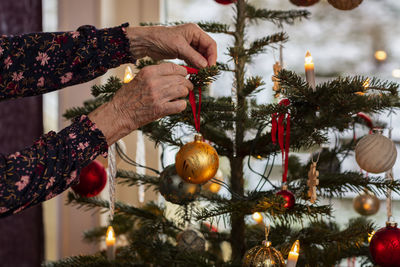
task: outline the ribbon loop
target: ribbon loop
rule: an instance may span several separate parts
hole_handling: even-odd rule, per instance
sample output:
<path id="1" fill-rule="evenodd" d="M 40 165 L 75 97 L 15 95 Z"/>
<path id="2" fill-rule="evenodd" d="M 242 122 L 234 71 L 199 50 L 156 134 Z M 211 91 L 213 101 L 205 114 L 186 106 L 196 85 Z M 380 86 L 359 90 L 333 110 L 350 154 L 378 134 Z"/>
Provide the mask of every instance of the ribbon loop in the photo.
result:
<path id="1" fill-rule="evenodd" d="M 201 102 L 201 89 L 202 88 L 198 87 L 199 95 L 199 99 L 198 108 L 196 108 L 196 101 L 195 97 L 194 92 L 193 90 L 189 91 L 189 101 L 192 109 L 194 120 L 196 132 L 200 132 L 200 122 Z M 197 69 L 186 66 L 183 66 L 187 71 L 189 75 L 194 75 L 198 74 L 198 70 Z"/>
<path id="2" fill-rule="evenodd" d="M 282 155 L 283 172 L 282 175 L 282 183 L 286 183 L 287 179 L 288 167 L 288 162 L 290 142 L 290 113 L 283 113 L 278 114 L 277 112 L 272 115 L 272 120 L 271 137 L 273 144 L 276 144 L 276 139 L 277 141 L 276 135 L 278 132 L 278 142 Z M 279 102 L 279 105 L 288 106 L 290 105 L 290 101 L 288 99 L 284 99 Z M 286 137 L 285 135 L 284 121 L 286 116 Z"/>

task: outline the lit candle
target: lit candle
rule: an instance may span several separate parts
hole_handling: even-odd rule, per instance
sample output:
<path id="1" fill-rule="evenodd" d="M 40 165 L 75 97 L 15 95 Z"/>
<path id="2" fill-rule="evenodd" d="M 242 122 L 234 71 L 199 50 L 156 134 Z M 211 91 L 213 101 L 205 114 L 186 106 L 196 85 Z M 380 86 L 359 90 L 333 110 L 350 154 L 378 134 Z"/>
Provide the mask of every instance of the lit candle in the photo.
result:
<path id="1" fill-rule="evenodd" d="M 107 259 L 110 260 L 115 260 L 115 244 L 116 240 L 114 231 L 112 226 L 109 226 L 107 230 L 106 237 L 107 255 Z"/>
<path id="2" fill-rule="evenodd" d="M 123 81 L 124 83 L 128 83 L 133 79 L 133 75 L 132 70 L 128 65 L 125 69 L 125 72 Z"/>
<path id="3" fill-rule="evenodd" d="M 314 91 L 315 91 L 316 85 L 315 80 L 314 65 L 312 57 L 309 51 L 307 51 L 305 58 L 305 68 L 306 80 L 307 82 Z"/>
<path id="4" fill-rule="evenodd" d="M 288 256 L 287 263 L 286 267 L 296 267 L 297 262 L 299 254 L 300 246 L 299 240 L 296 240 L 292 246 L 291 251 L 290 251 Z"/>

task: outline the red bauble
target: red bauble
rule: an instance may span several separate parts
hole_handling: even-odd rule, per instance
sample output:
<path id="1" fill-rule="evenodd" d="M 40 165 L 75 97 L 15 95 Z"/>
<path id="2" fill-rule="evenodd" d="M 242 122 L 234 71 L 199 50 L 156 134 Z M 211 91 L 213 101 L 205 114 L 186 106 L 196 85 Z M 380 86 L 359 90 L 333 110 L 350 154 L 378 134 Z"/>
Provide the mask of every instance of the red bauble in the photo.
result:
<path id="1" fill-rule="evenodd" d="M 80 175 L 78 184 L 72 187 L 75 193 L 76 193 L 83 197 L 93 197 L 99 194 L 104 188 L 106 184 L 107 180 L 107 174 L 105 168 L 99 161 L 95 160 L 88 165 L 82 169 Z"/>
<path id="2" fill-rule="evenodd" d="M 295 5 L 300 6 L 309 6 L 313 5 L 318 2 L 320 1 L 318 0 L 291 0 L 289 1 Z"/>
<path id="3" fill-rule="evenodd" d="M 295 202 L 295 198 L 292 192 L 291 192 L 288 190 L 284 189 L 280 191 L 275 194 L 279 195 L 283 197 L 286 203 L 284 205 L 285 208 L 290 209 L 294 206 Z"/>
<path id="4" fill-rule="evenodd" d="M 215 0 L 217 3 L 225 5 L 231 4 L 237 1 L 235 0 Z"/>
<path id="5" fill-rule="evenodd" d="M 392 267 L 399 266 L 400 262 L 400 229 L 397 228 L 397 224 L 393 223 L 387 223 L 386 227 L 379 230 L 375 233 L 370 242 L 369 249 L 372 257 L 375 263 L 382 267 Z"/>

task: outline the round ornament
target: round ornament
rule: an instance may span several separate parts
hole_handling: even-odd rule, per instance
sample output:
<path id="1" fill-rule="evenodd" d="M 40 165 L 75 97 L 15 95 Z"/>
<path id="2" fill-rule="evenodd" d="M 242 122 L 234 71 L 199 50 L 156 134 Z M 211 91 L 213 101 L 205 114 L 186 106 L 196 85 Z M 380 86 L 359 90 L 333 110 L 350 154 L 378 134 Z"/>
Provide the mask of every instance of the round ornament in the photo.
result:
<path id="1" fill-rule="evenodd" d="M 295 204 L 295 197 L 291 191 L 287 190 L 287 187 L 284 186 L 281 191 L 280 191 L 275 194 L 282 196 L 284 198 L 285 202 L 284 207 L 288 209 L 292 209 Z"/>
<path id="2" fill-rule="evenodd" d="M 357 212 L 361 215 L 366 216 L 375 215 L 378 211 L 380 206 L 380 202 L 378 198 L 371 192 L 367 190 L 363 190 L 365 191 L 353 199 L 353 206 L 356 212 Z"/>
<path id="3" fill-rule="evenodd" d="M 380 173 L 385 172 L 392 168 L 395 163 L 397 156 L 397 151 L 395 145 L 392 140 L 382 135 L 382 129 L 374 129 L 373 133 L 364 137 L 358 142 L 356 146 L 355 151 L 356 160 L 361 169 L 371 173 Z"/>
<path id="4" fill-rule="evenodd" d="M 215 176 L 218 170 L 219 164 L 219 160 L 218 155 L 216 151 L 213 147 L 206 143 L 202 141 L 202 135 L 196 135 L 194 141 L 186 144 L 180 149 L 176 156 L 175 163 L 177 172 L 182 179 L 190 183 L 197 184 L 203 184 L 208 181 Z"/>
<path id="5" fill-rule="evenodd" d="M 160 176 L 159 185 L 159 190 L 161 194 L 166 200 L 175 204 L 182 205 L 190 202 L 194 200 L 200 191 L 201 187 L 200 185 L 192 184 L 185 181 L 177 174 L 175 165 L 168 165 L 162 172 Z"/>
<path id="6" fill-rule="evenodd" d="M 257 246 L 252 248 L 246 252 L 243 261 L 243 267 L 284 267 L 285 265 L 284 260 L 281 253 L 277 250 L 271 246 L 271 242 L 267 241 L 263 241 L 262 245 Z"/>
<path id="7" fill-rule="evenodd" d="M 224 5 L 228 5 L 236 2 L 236 0 L 214 0 L 218 3 Z"/>
<path id="8" fill-rule="evenodd" d="M 206 242 L 204 236 L 199 232 L 195 230 L 191 229 L 187 229 L 177 235 L 177 245 L 180 250 L 188 252 L 193 251 L 200 252 L 205 251 L 205 246 Z"/>
<path id="9" fill-rule="evenodd" d="M 357 7 L 361 4 L 363 0 L 328 0 L 328 1 L 331 5 L 337 9 L 342 10 L 351 10 Z"/>
<path id="10" fill-rule="evenodd" d="M 221 188 L 220 182 L 223 182 L 223 175 L 221 171 L 222 170 L 218 170 L 213 180 L 211 180 L 206 183 L 202 186 L 202 189 L 211 193 L 213 193 L 215 194 L 219 192 Z M 218 183 L 217 183 L 213 181 L 214 179 L 218 181 Z"/>
<path id="11" fill-rule="evenodd" d="M 298 6 L 309 6 L 313 5 L 318 2 L 320 1 L 318 0 L 290 0 L 291 3 Z"/>
<path id="12" fill-rule="evenodd" d="M 399 266 L 400 260 L 400 231 L 397 227 L 397 223 L 391 222 L 387 222 L 386 227 L 379 230 L 374 234 L 370 242 L 369 247 L 370 253 L 375 263 L 376 264 L 382 267 L 392 267 Z"/>
<path id="13" fill-rule="evenodd" d="M 72 186 L 73 191 L 83 197 L 93 197 L 98 195 L 104 188 L 106 184 L 107 180 L 107 174 L 105 168 L 99 161 L 95 160 L 90 163 L 90 164 L 83 168 L 82 168 L 79 179 L 79 184 Z"/>

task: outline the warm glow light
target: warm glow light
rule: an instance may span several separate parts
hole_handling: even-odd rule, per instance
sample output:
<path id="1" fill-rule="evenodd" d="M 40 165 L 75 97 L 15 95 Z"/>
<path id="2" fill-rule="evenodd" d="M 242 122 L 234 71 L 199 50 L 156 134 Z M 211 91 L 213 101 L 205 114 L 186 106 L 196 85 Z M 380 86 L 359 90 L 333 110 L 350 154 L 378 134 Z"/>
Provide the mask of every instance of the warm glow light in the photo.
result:
<path id="1" fill-rule="evenodd" d="M 116 240 L 114 231 L 112 226 L 109 226 L 107 230 L 106 237 L 106 244 L 107 246 L 111 246 L 115 245 Z"/>
<path id="2" fill-rule="evenodd" d="M 263 221 L 263 217 L 261 213 L 260 212 L 256 212 L 252 214 L 252 218 L 255 222 L 260 223 Z"/>
<path id="3" fill-rule="evenodd" d="M 375 231 L 372 231 L 372 232 L 368 234 L 368 242 L 371 242 L 371 240 L 373 237 L 375 233 Z"/>
<path id="4" fill-rule="evenodd" d="M 127 66 L 125 69 L 125 73 L 123 81 L 125 83 L 129 83 L 133 78 L 133 73 L 131 68 L 129 67 L 131 66 Z"/>
<path id="5" fill-rule="evenodd" d="M 257 155 L 257 159 L 262 159 L 261 155 Z"/>
<path id="6" fill-rule="evenodd" d="M 310 52 L 308 50 L 305 57 L 305 65 L 313 65 L 314 63 L 313 64 L 313 59 Z"/>
<path id="7" fill-rule="evenodd" d="M 367 89 L 369 87 L 371 79 L 370 81 L 370 78 L 368 78 L 364 81 L 363 85 L 364 89 Z"/>
<path id="8" fill-rule="evenodd" d="M 221 187 L 222 186 L 216 183 L 211 183 L 210 187 L 209 185 L 209 190 L 213 193 L 217 193 L 220 189 Z"/>
<path id="9" fill-rule="evenodd" d="M 375 52 L 375 58 L 379 61 L 383 61 L 387 59 L 387 54 L 386 52 L 382 50 L 379 50 Z"/>
<path id="10" fill-rule="evenodd" d="M 392 76 L 396 78 L 400 78 L 400 69 L 394 69 L 392 72 Z"/>
<path id="11" fill-rule="evenodd" d="M 293 244 L 290 252 L 292 253 L 296 253 L 298 255 L 300 251 L 300 244 L 299 240 L 296 240 Z"/>

